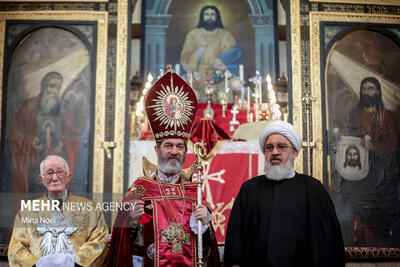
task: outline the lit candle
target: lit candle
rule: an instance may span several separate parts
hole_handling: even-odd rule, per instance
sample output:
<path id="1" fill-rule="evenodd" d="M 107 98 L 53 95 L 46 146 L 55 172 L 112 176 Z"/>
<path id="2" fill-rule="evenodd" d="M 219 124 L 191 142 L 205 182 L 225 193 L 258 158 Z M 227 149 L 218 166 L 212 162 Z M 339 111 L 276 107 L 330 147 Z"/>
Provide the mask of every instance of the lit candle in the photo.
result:
<path id="1" fill-rule="evenodd" d="M 244 81 L 244 65 L 240 64 L 239 67 L 239 77 L 241 81 Z"/>

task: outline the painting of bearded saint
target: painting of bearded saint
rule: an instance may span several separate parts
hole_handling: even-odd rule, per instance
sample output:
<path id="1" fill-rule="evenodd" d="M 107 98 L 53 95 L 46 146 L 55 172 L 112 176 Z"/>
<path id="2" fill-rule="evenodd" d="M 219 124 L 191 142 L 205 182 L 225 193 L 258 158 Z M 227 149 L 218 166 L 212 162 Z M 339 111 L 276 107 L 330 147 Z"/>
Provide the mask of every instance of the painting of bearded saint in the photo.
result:
<path id="1" fill-rule="evenodd" d="M 44 192 L 37 175 L 40 173 L 39 164 L 48 155 L 60 155 L 69 161 L 70 170 L 77 178 L 73 183 L 80 187 L 79 192 L 86 192 L 88 161 L 88 152 L 83 149 L 87 147 L 87 140 L 90 128 L 90 105 L 89 101 L 90 85 L 90 71 L 88 50 L 79 39 L 71 33 L 62 29 L 49 27 L 37 30 L 29 34 L 16 49 L 12 57 L 8 80 L 7 102 L 6 147 L 3 156 L 6 160 L 8 179 L 3 174 L 3 191 L 14 192 Z M 23 55 L 33 55 L 28 58 Z"/>
<path id="2" fill-rule="evenodd" d="M 400 247 L 399 157 L 399 125 L 397 119 L 399 112 L 400 80 L 398 74 L 399 69 L 397 60 L 400 56 L 400 49 L 397 44 L 383 34 L 369 31 L 358 31 L 348 34 L 339 40 L 331 51 L 327 71 L 328 104 L 329 108 L 329 126 L 335 151 L 331 153 L 334 167 L 332 173 L 332 196 L 341 224 L 346 246 L 357 247 Z"/>
<path id="3" fill-rule="evenodd" d="M 181 53 L 181 63 L 185 72 L 198 72 L 203 79 L 204 80 L 211 69 L 215 71 L 223 72 L 227 70 L 239 77 L 239 64 L 244 64 L 244 60 L 242 56 L 242 52 L 233 35 L 228 30 L 224 29 L 219 9 L 215 6 L 211 5 L 205 5 L 200 12 L 199 22 L 196 28 L 191 30 L 187 35 Z M 213 78 L 217 84 L 222 81 L 220 75 L 216 75 L 209 78 Z"/>

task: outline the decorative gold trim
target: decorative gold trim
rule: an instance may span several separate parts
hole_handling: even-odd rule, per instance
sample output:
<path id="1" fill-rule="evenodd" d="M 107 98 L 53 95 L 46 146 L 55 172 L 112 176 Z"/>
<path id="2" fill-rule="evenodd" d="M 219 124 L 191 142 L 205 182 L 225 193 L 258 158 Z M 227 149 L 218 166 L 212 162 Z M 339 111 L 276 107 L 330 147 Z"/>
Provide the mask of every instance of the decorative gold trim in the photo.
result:
<path id="1" fill-rule="evenodd" d="M 127 77 L 128 39 L 128 0 L 118 0 L 117 40 L 116 76 L 116 84 L 115 88 L 116 92 L 115 107 L 115 118 L 114 139 L 116 146 L 114 150 L 113 167 L 113 176 L 112 183 L 113 201 L 121 201 L 121 199 L 116 199 L 120 196 L 123 196 L 124 166 L 124 162 L 125 135 L 127 126 L 125 122 L 127 97 L 127 82 L 126 84 Z M 112 221 L 115 221 L 116 213 L 112 213 Z"/>
<path id="2" fill-rule="evenodd" d="M 311 2 L 333 3 L 336 4 L 342 3 L 347 4 L 359 4 L 378 5 L 387 5 L 400 6 L 400 2 L 397 0 L 308 0 Z"/>
<path id="3" fill-rule="evenodd" d="M 2 34 L 0 34 L 0 110 L 2 110 L 2 103 L 3 103 L 2 99 L 3 91 L 4 91 L 3 84 L 3 75 L 4 55 L 4 50 L 5 30 L 5 19 L 2 18 L 1 13 L 0 15 L 0 33 L 4 33 Z M 1 130 L 2 121 L 2 117 L 0 114 L 0 129 Z M 1 134 L 2 131 L 0 131 L 0 133 L 0 141 L 2 137 Z"/>
<path id="4" fill-rule="evenodd" d="M 321 75 L 320 71 L 321 67 L 320 54 L 320 22 L 324 21 L 335 22 L 345 22 L 387 24 L 400 24 L 400 16 L 387 15 L 342 13 L 330 12 L 310 12 L 310 62 L 311 90 L 314 97 L 315 95 L 315 101 L 313 107 L 313 134 L 315 145 L 313 156 L 313 174 L 317 179 L 322 179 L 323 175 L 323 150 L 322 143 L 323 139 L 322 118 Z M 331 169 L 329 165 L 327 169 Z"/>
<path id="5" fill-rule="evenodd" d="M 387 259 L 391 258 L 394 259 L 394 258 L 398 259 L 400 256 L 400 249 L 398 248 L 386 248 L 366 247 L 347 247 L 345 248 L 346 258 L 359 259 L 363 259 L 369 261 L 372 259 Z"/>
<path id="6" fill-rule="evenodd" d="M 104 182 L 104 154 L 102 146 L 105 136 L 105 103 L 107 55 L 107 36 L 108 16 L 108 12 L 86 11 L 31 11 L 27 12 L 0 12 L 0 29 L 3 34 L 0 35 L 0 49 L 1 61 L 3 61 L 4 53 L 4 45 L 5 20 L 47 20 L 61 21 L 96 21 L 97 25 L 98 39 L 97 44 L 96 59 L 97 65 L 96 67 L 95 96 L 94 138 L 93 159 L 93 179 L 92 189 L 93 193 L 102 193 Z M 3 62 L 0 62 L 0 76 L 3 72 Z M 0 92 L 3 92 L 1 75 L 0 77 Z"/>
<path id="7" fill-rule="evenodd" d="M 300 133 L 303 133 L 302 112 L 302 90 L 301 67 L 301 35 L 300 12 L 300 1 L 290 1 L 290 22 L 291 40 L 291 44 L 292 86 L 293 119 L 293 123 Z M 295 168 L 297 172 L 303 173 L 303 153 L 299 153 L 297 158 L 295 161 Z"/>

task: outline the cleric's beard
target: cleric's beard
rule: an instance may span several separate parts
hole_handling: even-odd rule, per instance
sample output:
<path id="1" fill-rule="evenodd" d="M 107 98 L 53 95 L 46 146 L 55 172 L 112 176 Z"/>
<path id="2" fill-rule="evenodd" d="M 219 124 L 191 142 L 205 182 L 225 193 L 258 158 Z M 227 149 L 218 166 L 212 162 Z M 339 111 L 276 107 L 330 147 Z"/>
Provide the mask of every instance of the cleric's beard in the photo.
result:
<path id="1" fill-rule="evenodd" d="M 185 157 L 186 155 L 183 156 L 181 160 L 179 160 L 179 155 L 175 157 L 176 159 L 177 157 L 178 161 L 174 162 L 169 162 L 169 159 L 171 159 L 175 156 L 168 156 L 167 158 L 163 158 L 160 151 L 157 153 L 158 161 L 158 167 L 163 173 L 168 174 L 172 174 L 172 175 L 177 173 L 181 170 L 183 165 L 185 161 Z"/>
<path id="2" fill-rule="evenodd" d="M 278 165 L 273 165 L 269 162 L 267 161 L 265 162 L 264 171 L 265 174 L 268 179 L 279 181 L 289 177 L 292 172 L 294 169 L 294 161 L 291 155 L 290 157 L 286 163 L 282 163 Z"/>

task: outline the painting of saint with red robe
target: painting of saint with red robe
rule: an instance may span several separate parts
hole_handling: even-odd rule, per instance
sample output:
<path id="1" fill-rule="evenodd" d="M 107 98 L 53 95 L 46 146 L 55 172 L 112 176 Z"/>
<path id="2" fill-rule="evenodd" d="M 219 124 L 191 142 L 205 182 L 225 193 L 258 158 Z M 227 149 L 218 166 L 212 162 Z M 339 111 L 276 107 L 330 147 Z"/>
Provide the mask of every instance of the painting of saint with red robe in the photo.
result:
<path id="1" fill-rule="evenodd" d="M 91 70 L 88 46 L 76 35 L 62 28 L 44 27 L 32 31 L 19 41 L 10 59 L 10 65 L 7 79 L 5 133 L 3 148 L 4 170 L 0 184 L 3 192 L 33 193 L 45 191 L 38 178 L 40 171 L 40 162 L 48 155 L 59 155 L 65 158 L 69 163 L 71 173 L 75 176 L 72 191 L 86 192 L 88 181 L 88 170 L 90 122 L 90 106 Z M 16 37 L 20 28 L 14 27 Z"/>
<path id="2" fill-rule="evenodd" d="M 400 171 L 399 167 L 400 153 L 400 126 L 399 122 L 400 106 L 400 80 L 399 76 L 400 38 L 386 29 L 375 31 L 363 30 L 347 32 L 336 39 L 331 48 L 327 60 L 326 75 L 328 116 L 329 142 L 329 150 L 331 169 L 331 185 L 332 199 L 336 207 L 344 238 L 345 246 L 354 247 L 400 247 Z"/>

